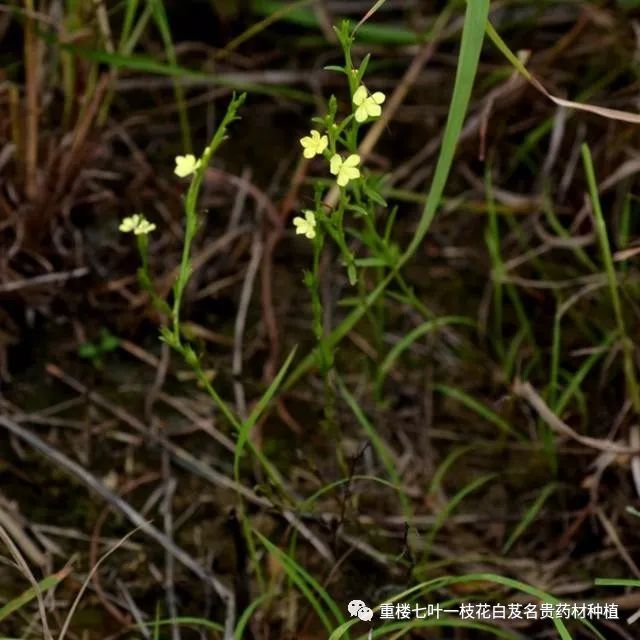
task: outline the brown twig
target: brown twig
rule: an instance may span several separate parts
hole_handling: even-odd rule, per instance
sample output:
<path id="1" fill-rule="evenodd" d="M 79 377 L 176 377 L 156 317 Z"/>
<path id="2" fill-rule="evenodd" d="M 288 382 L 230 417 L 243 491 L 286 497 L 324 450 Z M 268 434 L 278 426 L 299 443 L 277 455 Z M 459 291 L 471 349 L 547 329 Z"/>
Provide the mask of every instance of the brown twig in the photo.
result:
<path id="1" fill-rule="evenodd" d="M 234 328 L 234 343 L 232 361 L 233 386 L 238 414 L 245 421 L 248 416 L 244 386 L 242 382 L 243 358 L 243 347 L 245 326 L 255 280 L 263 253 L 263 245 L 259 233 L 256 233 L 252 244 L 251 257 L 241 292 Z"/>
<path id="2" fill-rule="evenodd" d="M 277 245 L 282 236 L 287 219 L 294 209 L 298 198 L 298 194 L 308 170 L 309 162 L 301 158 L 297 165 L 293 175 L 290 188 L 282 202 L 278 214 L 277 222 L 265 231 L 265 243 L 261 274 L 261 297 L 263 322 L 269 338 L 269 355 L 266 360 L 263 370 L 263 377 L 267 383 L 275 377 L 280 354 L 280 343 L 277 319 L 274 306 L 272 282 L 273 278 L 273 256 Z"/>
<path id="3" fill-rule="evenodd" d="M 98 479 L 70 458 L 6 416 L 0 416 L 0 424 L 17 437 L 21 439 L 100 496 L 114 508 L 121 513 L 136 527 L 159 544 L 177 560 L 204 582 L 211 585 L 220 598 L 225 604 L 226 611 L 225 622 L 225 640 L 232 640 L 235 621 L 235 604 L 233 592 L 214 575 L 208 571 L 187 553 L 148 521 L 135 509 L 107 487 Z"/>
<path id="4" fill-rule="evenodd" d="M 3 508 L 4 499 L 0 504 L 0 525 L 5 529 L 21 550 L 29 559 L 31 562 L 39 567 L 45 567 L 47 563 L 47 559 L 25 532 L 20 522 L 18 522 L 8 509 Z"/>
<path id="5" fill-rule="evenodd" d="M 556 415 L 532 386 L 529 382 L 523 382 L 517 379 L 512 387 L 513 393 L 527 401 L 541 418 L 552 430 L 561 435 L 579 442 L 585 446 L 601 451 L 617 454 L 627 455 L 640 453 L 640 449 L 608 440 L 594 438 L 587 436 L 582 436 L 564 422 Z"/>
<path id="6" fill-rule="evenodd" d="M 123 626 L 129 626 L 131 623 L 131 618 L 122 614 L 108 599 L 101 583 L 99 571 L 95 570 L 91 576 L 91 580 L 95 591 L 98 598 L 107 612 L 117 621 Z M 97 517 L 91 536 L 89 556 L 90 566 L 97 567 L 98 563 L 98 545 L 102 528 L 111 509 L 110 506 L 106 506 Z M 122 488 L 119 495 L 123 496 L 146 483 L 157 481 L 161 476 L 156 472 L 149 472 L 140 477 L 126 483 Z"/>
<path id="7" fill-rule="evenodd" d="M 15 561 L 17 566 L 30 583 L 36 595 L 43 631 L 44 640 L 53 640 L 53 638 L 48 623 L 46 610 L 41 590 L 26 561 L 20 551 L 14 543 L 12 539 L 0 524 L 0 538 L 8 548 Z M 70 567 L 57 574 L 62 577 L 70 572 Z"/>
<path id="8" fill-rule="evenodd" d="M 231 490 L 241 495 L 252 504 L 266 508 L 278 508 L 274 504 L 258 495 L 250 489 L 208 466 L 187 451 L 174 444 L 169 440 L 157 434 L 152 433 L 141 421 L 124 409 L 114 405 L 99 394 L 90 390 L 84 385 L 67 374 L 54 364 L 49 364 L 46 368 L 49 373 L 83 395 L 90 401 L 104 409 L 144 435 L 153 443 L 158 444 L 169 452 L 175 462 L 194 474 L 216 486 Z M 291 511 L 286 509 L 278 509 L 278 513 L 306 539 L 317 550 L 319 554 L 329 562 L 333 562 L 333 555 L 326 545 Z"/>

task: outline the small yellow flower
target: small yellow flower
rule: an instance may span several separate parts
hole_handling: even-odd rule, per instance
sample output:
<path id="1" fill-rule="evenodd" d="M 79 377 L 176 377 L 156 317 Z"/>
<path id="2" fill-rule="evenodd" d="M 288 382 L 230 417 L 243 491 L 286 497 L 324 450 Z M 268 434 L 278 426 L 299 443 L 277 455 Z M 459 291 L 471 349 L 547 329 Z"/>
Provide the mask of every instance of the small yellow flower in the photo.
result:
<path id="1" fill-rule="evenodd" d="M 148 221 L 143 214 L 135 214 L 122 220 L 119 229 L 122 232 L 129 233 L 133 233 L 136 235 L 146 235 L 156 229 L 156 225 Z"/>
<path id="2" fill-rule="evenodd" d="M 316 226 L 316 221 L 314 212 L 310 210 L 304 210 L 305 217 L 304 218 L 300 216 L 294 218 L 293 223 L 296 228 L 296 234 L 303 235 L 309 239 L 314 239 L 316 234 L 315 228 Z"/>
<path id="3" fill-rule="evenodd" d="M 360 85 L 353 95 L 353 103 L 357 108 L 355 112 L 355 120 L 360 123 L 364 122 L 370 117 L 374 118 L 380 116 L 382 112 L 381 105 L 386 99 L 385 94 L 379 91 L 369 95 L 365 85 Z"/>
<path id="4" fill-rule="evenodd" d="M 196 159 L 193 154 L 188 154 L 184 156 L 177 156 L 175 159 L 176 166 L 174 172 L 178 177 L 183 178 L 188 176 L 195 172 L 200 167 L 200 161 Z"/>
<path id="5" fill-rule="evenodd" d="M 340 155 L 336 154 L 330 159 L 330 172 L 337 177 L 337 184 L 341 187 L 346 186 L 349 181 L 360 177 L 360 170 L 357 168 L 361 160 L 360 156 L 356 154 L 352 154 L 343 160 Z"/>
<path id="6" fill-rule="evenodd" d="M 316 155 L 321 155 L 328 145 L 328 138 L 325 134 L 321 136 L 319 131 L 315 130 L 312 130 L 309 135 L 300 139 L 300 143 L 304 149 L 303 156 L 308 159 L 312 158 Z"/>

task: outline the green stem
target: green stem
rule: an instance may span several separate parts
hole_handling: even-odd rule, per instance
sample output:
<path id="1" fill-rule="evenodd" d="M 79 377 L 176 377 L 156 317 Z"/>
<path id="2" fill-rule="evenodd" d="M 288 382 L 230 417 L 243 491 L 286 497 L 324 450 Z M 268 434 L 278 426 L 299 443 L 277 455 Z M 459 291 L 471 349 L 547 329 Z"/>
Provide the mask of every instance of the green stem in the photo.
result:
<path id="1" fill-rule="evenodd" d="M 624 319 L 618 288 L 618 280 L 615 270 L 605 222 L 597 189 L 597 182 L 590 151 L 586 143 L 581 146 L 582 155 L 594 213 L 596 231 L 606 272 L 618 332 L 622 341 L 622 346 L 624 362 L 624 371 L 628 390 L 635 413 L 640 413 L 640 392 L 637 380 L 634 361 L 634 346 L 627 334 Z"/>

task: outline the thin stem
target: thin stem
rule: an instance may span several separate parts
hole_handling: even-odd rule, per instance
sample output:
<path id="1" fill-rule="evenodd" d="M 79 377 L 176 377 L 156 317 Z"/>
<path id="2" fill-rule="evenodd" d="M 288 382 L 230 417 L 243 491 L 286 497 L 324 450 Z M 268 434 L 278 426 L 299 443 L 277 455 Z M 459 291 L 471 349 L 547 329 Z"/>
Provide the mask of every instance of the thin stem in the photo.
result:
<path id="1" fill-rule="evenodd" d="M 613 261 L 605 222 L 597 189 L 597 182 L 590 151 L 586 143 L 581 146 L 582 157 L 589 187 L 595 221 L 595 225 L 608 282 L 611 299 L 618 331 L 622 341 L 624 364 L 624 371 L 629 394 L 636 414 L 640 412 L 640 391 L 637 380 L 634 362 L 633 344 L 627 334 L 618 288 L 618 281 Z"/>

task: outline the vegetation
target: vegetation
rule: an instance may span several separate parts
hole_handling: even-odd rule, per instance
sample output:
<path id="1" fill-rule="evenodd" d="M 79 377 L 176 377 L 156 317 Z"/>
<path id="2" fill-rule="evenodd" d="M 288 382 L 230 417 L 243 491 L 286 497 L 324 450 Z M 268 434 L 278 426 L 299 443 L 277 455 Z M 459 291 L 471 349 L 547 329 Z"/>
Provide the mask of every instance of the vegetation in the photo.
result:
<path id="1" fill-rule="evenodd" d="M 221 2 L 162 0 L 23 0 L 0 5 L 0 248 L 0 638 L 296 639 L 447 638 L 635 638 L 640 570 L 636 563 L 640 486 L 640 442 L 638 214 L 637 2 L 526 0 Z"/>

